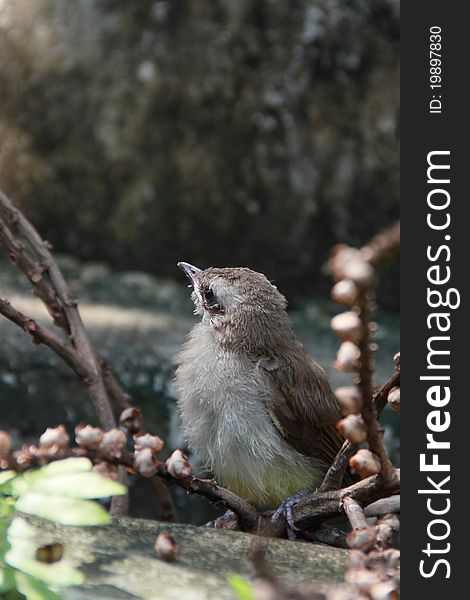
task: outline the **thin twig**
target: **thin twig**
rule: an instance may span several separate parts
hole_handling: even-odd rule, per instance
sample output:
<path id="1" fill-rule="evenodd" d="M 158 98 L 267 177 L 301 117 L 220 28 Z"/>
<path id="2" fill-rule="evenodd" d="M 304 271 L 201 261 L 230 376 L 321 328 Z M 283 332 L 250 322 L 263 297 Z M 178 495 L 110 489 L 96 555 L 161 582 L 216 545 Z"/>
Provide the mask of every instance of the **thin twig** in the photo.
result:
<path id="1" fill-rule="evenodd" d="M 358 502 L 353 498 L 348 496 L 343 499 L 343 507 L 344 511 L 347 516 L 352 528 L 357 530 L 360 529 L 364 529 L 368 527 L 368 524 L 365 516 L 364 511 Z"/>

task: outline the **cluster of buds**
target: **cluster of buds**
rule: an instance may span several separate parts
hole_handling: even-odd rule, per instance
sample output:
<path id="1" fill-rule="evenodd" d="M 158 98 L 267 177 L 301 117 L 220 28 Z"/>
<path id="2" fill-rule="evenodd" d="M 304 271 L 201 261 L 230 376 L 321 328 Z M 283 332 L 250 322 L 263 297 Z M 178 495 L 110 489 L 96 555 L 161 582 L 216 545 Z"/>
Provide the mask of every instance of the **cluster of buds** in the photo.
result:
<path id="1" fill-rule="evenodd" d="M 373 550 L 366 554 L 361 550 L 352 548 L 349 557 L 349 566 L 345 578 L 348 583 L 357 593 L 359 597 L 374 600 L 398 600 L 399 596 L 399 580 L 397 575 L 397 571 L 400 561 L 400 550 L 390 548 L 385 550 Z M 373 527 L 368 529 L 359 531 L 373 531 Z"/>
<path id="2" fill-rule="evenodd" d="M 341 341 L 334 367 L 340 371 L 354 371 L 361 367 L 361 351 L 368 342 L 369 335 L 377 326 L 361 318 L 363 302 L 369 302 L 368 292 L 374 284 L 374 270 L 363 251 L 339 244 L 333 251 L 330 261 L 330 268 L 336 283 L 332 291 L 332 298 L 343 305 L 350 306 L 349 310 L 333 317 L 331 321 L 331 328 Z M 367 428 L 361 413 L 364 401 L 360 388 L 352 385 L 338 388 L 335 392 L 343 417 L 337 424 L 337 428 L 344 438 L 355 445 L 359 445 L 366 441 L 368 436 Z M 350 466 L 361 478 L 380 472 L 380 461 L 368 450 L 359 450 L 350 460 Z M 374 349 L 370 344 L 370 350 Z"/>
<path id="3" fill-rule="evenodd" d="M 164 464 L 157 456 L 164 446 L 163 439 L 144 431 L 141 411 L 133 406 L 124 410 L 119 421 L 120 427 L 106 431 L 88 424 L 80 424 L 75 427 L 74 435 L 75 447 L 71 445 L 71 437 L 63 425 L 47 429 L 40 437 L 38 446 L 25 444 L 20 450 L 13 452 L 13 445 L 11 436 L 8 432 L 0 430 L 0 469 L 12 469 L 23 471 L 43 465 L 52 461 L 74 456 L 88 457 L 93 463 L 93 470 L 113 480 L 117 480 L 119 466 L 144 477 L 152 477 L 157 474 L 178 480 L 183 480 L 192 476 L 192 468 L 186 455 L 182 450 L 175 450 Z M 133 444 L 133 451 L 128 450 Z"/>
<path id="4" fill-rule="evenodd" d="M 329 262 L 329 266 L 335 280 L 338 282 L 343 280 L 352 282 L 357 289 L 364 289 L 372 287 L 374 283 L 374 270 L 369 261 L 367 254 L 363 251 L 352 248 L 343 244 L 339 244 L 333 248 L 331 257 Z"/>
<path id="5" fill-rule="evenodd" d="M 136 472 L 145 477 L 151 477 L 155 475 L 161 464 L 157 458 L 156 454 L 162 450 L 164 443 L 162 439 L 157 436 L 145 432 L 143 428 L 143 418 L 140 409 L 133 407 L 129 407 L 122 412 L 119 421 L 120 426 L 125 429 L 132 438 L 134 445 L 133 468 Z"/>

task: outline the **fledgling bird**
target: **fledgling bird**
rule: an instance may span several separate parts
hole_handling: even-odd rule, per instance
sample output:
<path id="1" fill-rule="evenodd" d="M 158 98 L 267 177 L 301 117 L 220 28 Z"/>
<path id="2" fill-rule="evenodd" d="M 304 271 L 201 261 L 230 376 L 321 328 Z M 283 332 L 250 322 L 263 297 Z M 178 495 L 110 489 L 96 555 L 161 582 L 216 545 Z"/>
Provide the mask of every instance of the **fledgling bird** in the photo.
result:
<path id="1" fill-rule="evenodd" d="M 203 318 L 192 330 L 176 359 L 176 386 L 181 423 L 188 443 L 221 484 L 252 503 L 260 510 L 274 509 L 300 492 L 317 488 L 344 440 L 336 429 L 336 422 L 341 418 L 339 406 L 323 370 L 306 352 L 294 333 L 286 310 L 287 300 L 263 274 L 244 268 L 209 268 L 202 270 L 182 261 L 178 265 L 185 272 L 193 286 L 192 298 L 195 304 L 195 313 Z"/>

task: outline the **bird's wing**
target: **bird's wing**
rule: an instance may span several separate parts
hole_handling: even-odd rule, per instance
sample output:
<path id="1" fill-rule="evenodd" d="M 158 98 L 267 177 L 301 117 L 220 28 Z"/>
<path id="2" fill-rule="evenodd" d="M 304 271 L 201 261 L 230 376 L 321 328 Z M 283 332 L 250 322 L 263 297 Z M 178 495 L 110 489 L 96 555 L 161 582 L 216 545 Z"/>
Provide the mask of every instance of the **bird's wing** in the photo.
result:
<path id="1" fill-rule="evenodd" d="M 344 440 L 335 427 L 341 416 L 336 399 L 329 385 L 323 370 L 303 350 L 288 361 L 275 357 L 258 359 L 257 365 L 271 392 L 268 396 L 267 408 L 277 428 L 288 443 L 298 452 L 308 456 L 314 456 L 329 466 L 333 461 Z"/>

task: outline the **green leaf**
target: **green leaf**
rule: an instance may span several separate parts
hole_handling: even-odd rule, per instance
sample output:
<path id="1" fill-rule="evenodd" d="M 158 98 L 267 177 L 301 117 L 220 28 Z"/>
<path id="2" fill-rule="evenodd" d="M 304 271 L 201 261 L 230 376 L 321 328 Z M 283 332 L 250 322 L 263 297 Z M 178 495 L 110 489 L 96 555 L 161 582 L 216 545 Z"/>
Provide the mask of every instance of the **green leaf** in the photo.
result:
<path id="1" fill-rule="evenodd" d="M 16 582 L 18 590 L 29 600 L 61 600 L 61 597 L 51 590 L 42 582 L 32 577 L 18 571 L 15 575 Z"/>
<path id="2" fill-rule="evenodd" d="M 239 600 L 255 600 L 252 584 L 238 574 L 232 573 L 227 576 L 228 583 L 231 587 Z"/>
<path id="3" fill-rule="evenodd" d="M 31 491 L 39 491 L 44 493 L 81 499 L 99 498 L 125 494 L 127 489 L 122 485 L 112 480 L 97 473 L 91 472 L 81 472 L 79 473 L 63 474 L 56 476 L 49 476 L 36 479 L 31 485 Z"/>
<path id="4" fill-rule="evenodd" d="M 5 471 L 0 472 L 0 486 L 7 482 L 11 479 L 15 477 L 16 475 L 15 471 L 9 470 Z"/>
<path id="5" fill-rule="evenodd" d="M 33 471 L 30 471 L 24 475 L 26 480 L 31 483 L 37 479 L 45 476 L 49 477 L 66 474 L 86 472 L 91 471 L 93 465 L 89 459 L 84 457 L 71 457 L 62 460 L 54 461 L 45 466 Z"/>
<path id="6" fill-rule="evenodd" d="M 15 586 L 15 580 L 14 573 L 13 569 L 8 567 L 4 566 L 0 568 L 0 595 L 14 588 Z"/>
<path id="7" fill-rule="evenodd" d="M 103 525 L 108 523 L 112 520 L 106 510 L 98 504 L 92 501 L 75 499 L 59 496 L 54 496 L 38 492 L 30 491 L 21 496 L 16 505 L 17 510 L 30 514 L 42 517 L 62 524 L 83 526 L 86 525 Z"/>
<path id="8" fill-rule="evenodd" d="M 61 587 L 76 585 L 82 585 L 85 579 L 82 573 L 68 562 L 64 560 L 51 564 L 43 563 L 25 555 L 24 549 L 17 547 L 10 550 L 6 555 L 5 559 L 9 565 L 49 585 Z"/>

